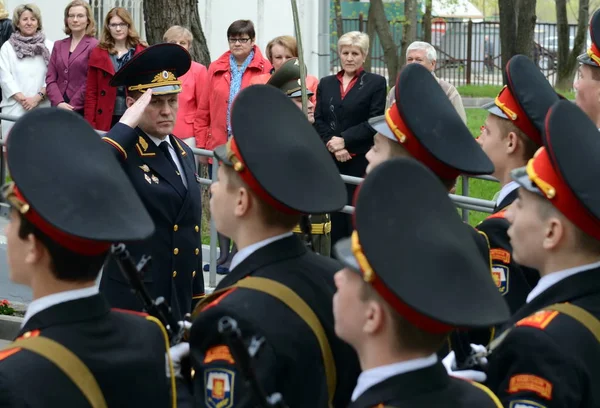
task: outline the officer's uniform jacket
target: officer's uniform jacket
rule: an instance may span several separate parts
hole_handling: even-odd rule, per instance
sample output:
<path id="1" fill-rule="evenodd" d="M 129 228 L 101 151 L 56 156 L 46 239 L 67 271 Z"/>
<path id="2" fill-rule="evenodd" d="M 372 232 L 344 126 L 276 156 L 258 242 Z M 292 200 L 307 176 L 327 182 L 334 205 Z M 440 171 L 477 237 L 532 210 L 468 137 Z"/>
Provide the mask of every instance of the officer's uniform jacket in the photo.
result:
<path id="1" fill-rule="evenodd" d="M 434 365 L 405 373 L 395 375 L 370 387 L 364 392 L 351 404 L 348 408 L 369 408 L 384 407 L 411 408 L 460 408 L 464 407 L 483 408 L 490 408 L 503 407 L 490 390 L 479 384 L 449 376 L 442 364 L 438 362 Z"/>
<path id="2" fill-rule="evenodd" d="M 507 232 L 510 225 L 505 216 L 505 212 L 518 196 L 518 189 L 513 189 L 496 207 L 493 214 L 488 217 L 477 226 L 477 230 L 485 234 L 489 241 L 492 266 L 492 276 L 500 292 L 508 304 L 512 314 L 516 313 L 525 303 L 527 296 L 539 279 L 539 271 L 517 264 L 512 258 L 512 247 Z"/>
<path id="3" fill-rule="evenodd" d="M 93 296 L 69 301 L 52 306 L 33 315 L 19 332 L 19 337 L 43 336 L 54 340 L 74 353 L 87 367 L 95 378 L 109 407 L 171 407 L 168 380 L 165 375 L 165 352 L 169 350 L 163 330 L 158 324 L 137 315 L 109 310 L 108 304 L 102 295 L 97 294 Z M 50 361 L 30 351 L 15 348 L 0 352 L 0 406 L 14 408 L 59 407 L 86 408 L 90 406 L 82 393 L 64 373 Z"/>
<path id="4" fill-rule="evenodd" d="M 570 317 L 554 311 L 536 312 L 556 303 L 569 302 L 584 309 L 596 317 L 600 318 L 600 267 L 596 266 L 592 269 L 574 274 L 556 283 L 535 297 L 513 316 L 513 327 L 493 351 L 490 357 L 486 384 L 498 395 L 505 406 L 513 408 L 588 407 L 600 407 L 600 343 L 581 323 Z"/>
<path id="5" fill-rule="evenodd" d="M 203 309 L 194 317 L 190 338 L 192 364 L 195 370 L 194 393 L 197 407 L 254 407 L 251 391 L 247 389 L 224 340 L 218 333 L 218 322 L 221 317 L 228 316 L 236 319 L 241 328 L 243 339 L 248 342 L 254 337 L 264 336 L 265 340 L 253 362 L 259 383 L 267 393 L 280 392 L 289 408 L 326 407 L 328 398 L 325 371 L 320 347 L 311 329 L 298 315 L 277 299 L 267 294 L 250 289 L 233 288 L 213 300 L 207 298 L 198 307 Z M 335 335 L 332 302 L 335 291 L 333 276 L 341 267 L 336 261 L 313 253 L 294 235 L 277 240 L 255 251 L 234 268 L 219 284 L 217 291 L 227 287 L 246 277 L 262 277 L 272 279 L 289 287 L 309 305 L 319 319 L 329 340 L 337 370 L 337 385 L 334 401 L 334 407 L 347 407 L 360 370 L 358 359 L 354 351 Z"/>
<path id="6" fill-rule="evenodd" d="M 202 297 L 204 292 L 200 227 L 201 221 L 201 194 L 194 156 L 190 148 L 176 136 L 170 135 L 171 143 L 183 168 L 187 184 L 187 190 L 166 156 L 146 134 L 138 128 L 134 129 L 119 123 L 103 138 L 118 157 L 156 226 L 154 235 L 143 242 L 127 245 L 130 252 L 137 262 L 145 254 L 153 257 L 148 271 L 143 276 L 144 283 L 154 297 L 163 296 L 171 306 L 176 317 L 180 318 L 183 314 L 191 312 L 193 300 Z M 131 292 L 128 284 L 115 262 L 111 260 L 104 268 L 101 285 L 101 290 L 113 307 L 141 311 L 142 305 Z"/>

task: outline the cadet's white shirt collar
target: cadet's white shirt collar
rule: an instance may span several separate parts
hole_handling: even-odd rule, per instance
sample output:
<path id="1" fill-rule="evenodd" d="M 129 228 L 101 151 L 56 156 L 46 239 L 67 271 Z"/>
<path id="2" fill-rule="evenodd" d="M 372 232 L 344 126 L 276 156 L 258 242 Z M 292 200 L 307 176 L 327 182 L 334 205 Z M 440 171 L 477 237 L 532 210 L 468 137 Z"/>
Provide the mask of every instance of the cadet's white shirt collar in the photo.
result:
<path id="1" fill-rule="evenodd" d="M 353 392 L 352 397 L 353 403 L 361 395 L 370 388 L 396 375 L 402 374 L 433 366 L 438 360 L 437 356 L 435 353 L 427 357 L 400 362 L 373 368 L 362 372 L 358 377 L 357 384 Z"/>
<path id="2" fill-rule="evenodd" d="M 498 205 L 511 193 L 518 188 L 519 188 L 519 185 L 515 180 L 511 181 L 507 184 L 502 187 L 496 201 L 496 205 Z"/>
<path id="3" fill-rule="evenodd" d="M 28 307 L 21 325 L 22 328 L 30 318 L 36 314 L 53 306 L 66 302 L 74 300 L 93 296 L 99 293 L 99 287 L 95 285 L 91 287 L 60 292 L 42 297 L 31 302 Z"/>
<path id="4" fill-rule="evenodd" d="M 271 237 L 261 241 L 257 242 L 246 247 L 238 251 L 233 257 L 230 264 L 229 270 L 232 270 L 243 261 L 253 253 L 262 248 L 276 241 L 292 236 L 294 234 L 291 232 L 286 232 L 286 233 Z"/>
<path id="5" fill-rule="evenodd" d="M 567 269 L 562 271 L 554 272 L 542 277 L 528 295 L 526 302 L 529 303 L 536 297 L 545 291 L 552 286 L 561 281 L 569 277 L 578 273 L 584 272 L 588 270 L 600 267 L 600 261 L 595 263 L 589 264 Z"/>

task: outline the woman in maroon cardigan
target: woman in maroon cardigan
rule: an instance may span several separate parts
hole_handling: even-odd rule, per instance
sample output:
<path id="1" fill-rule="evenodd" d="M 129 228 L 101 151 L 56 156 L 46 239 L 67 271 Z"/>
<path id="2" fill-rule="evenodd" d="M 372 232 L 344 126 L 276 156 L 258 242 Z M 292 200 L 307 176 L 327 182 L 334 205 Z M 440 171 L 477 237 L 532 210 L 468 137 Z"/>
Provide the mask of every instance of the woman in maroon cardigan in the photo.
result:
<path id="1" fill-rule="evenodd" d="M 95 129 L 107 131 L 118 121 L 127 108 L 125 104 L 125 91 L 123 87 L 111 87 L 109 83 L 115 73 L 136 53 L 145 48 L 146 44 L 142 42 L 133 24 L 132 18 L 127 10 L 117 6 L 109 11 L 104 21 L 104 25 L 100 43 L 92 52 L 90 56 L 85 101 L 85 118 Z"/>
<path id="2" fill-rule="evenodd" d="M 46 86 L 47 94 L 52 106 L 75 111 L 83 115 L 87 73 L 90 53 L 98 45 L 98 41 L 94 37 L 96 30 L 96 26 L 92 16 L 90 4 L 83 0 L 72 0 L 65 9 L 64 15 L 65 33 L 70 36 L 60 41 L 55 42 L 49 63 L 46 78 Z"/>

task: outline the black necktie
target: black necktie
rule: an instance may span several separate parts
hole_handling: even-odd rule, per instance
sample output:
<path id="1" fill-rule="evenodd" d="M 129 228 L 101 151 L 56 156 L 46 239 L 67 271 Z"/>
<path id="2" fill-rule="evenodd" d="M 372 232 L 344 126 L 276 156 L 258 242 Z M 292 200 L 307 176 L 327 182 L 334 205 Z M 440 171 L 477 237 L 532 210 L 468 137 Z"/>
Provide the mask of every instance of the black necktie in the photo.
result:
<path id="1" fill-rule="evenodd" d="M 180 176 L 180 173 L 176 164 L 169 150 L 169 146 L 168 142 L 164 141 L 159 144 L 159 146 L 160 150 L 164 153 L 166 157 L 169 161 L 173 167 L 177 175 Z"/>

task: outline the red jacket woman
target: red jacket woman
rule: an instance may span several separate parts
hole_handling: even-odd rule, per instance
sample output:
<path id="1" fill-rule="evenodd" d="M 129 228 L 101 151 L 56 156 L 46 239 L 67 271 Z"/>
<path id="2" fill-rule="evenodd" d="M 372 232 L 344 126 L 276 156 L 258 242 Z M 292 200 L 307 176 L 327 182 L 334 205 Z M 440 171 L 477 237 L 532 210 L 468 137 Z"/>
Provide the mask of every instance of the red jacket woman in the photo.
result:
<path id="1" fill-rule="evenodd" d="M 90 54 L 84 108 L 84 117 L 95 129 L 108 131 L 123 113 L 126 108 L 124 100 L 124 93 L 118 97 L 119 89 L 108 84 L 116 72 L 116 66 L 124 65 L 132 56 L 146 47 L 135 30 L 131 16 L 124 8 L 116 7 L 109 11 L 105 19 L 101 42 Z"/>

